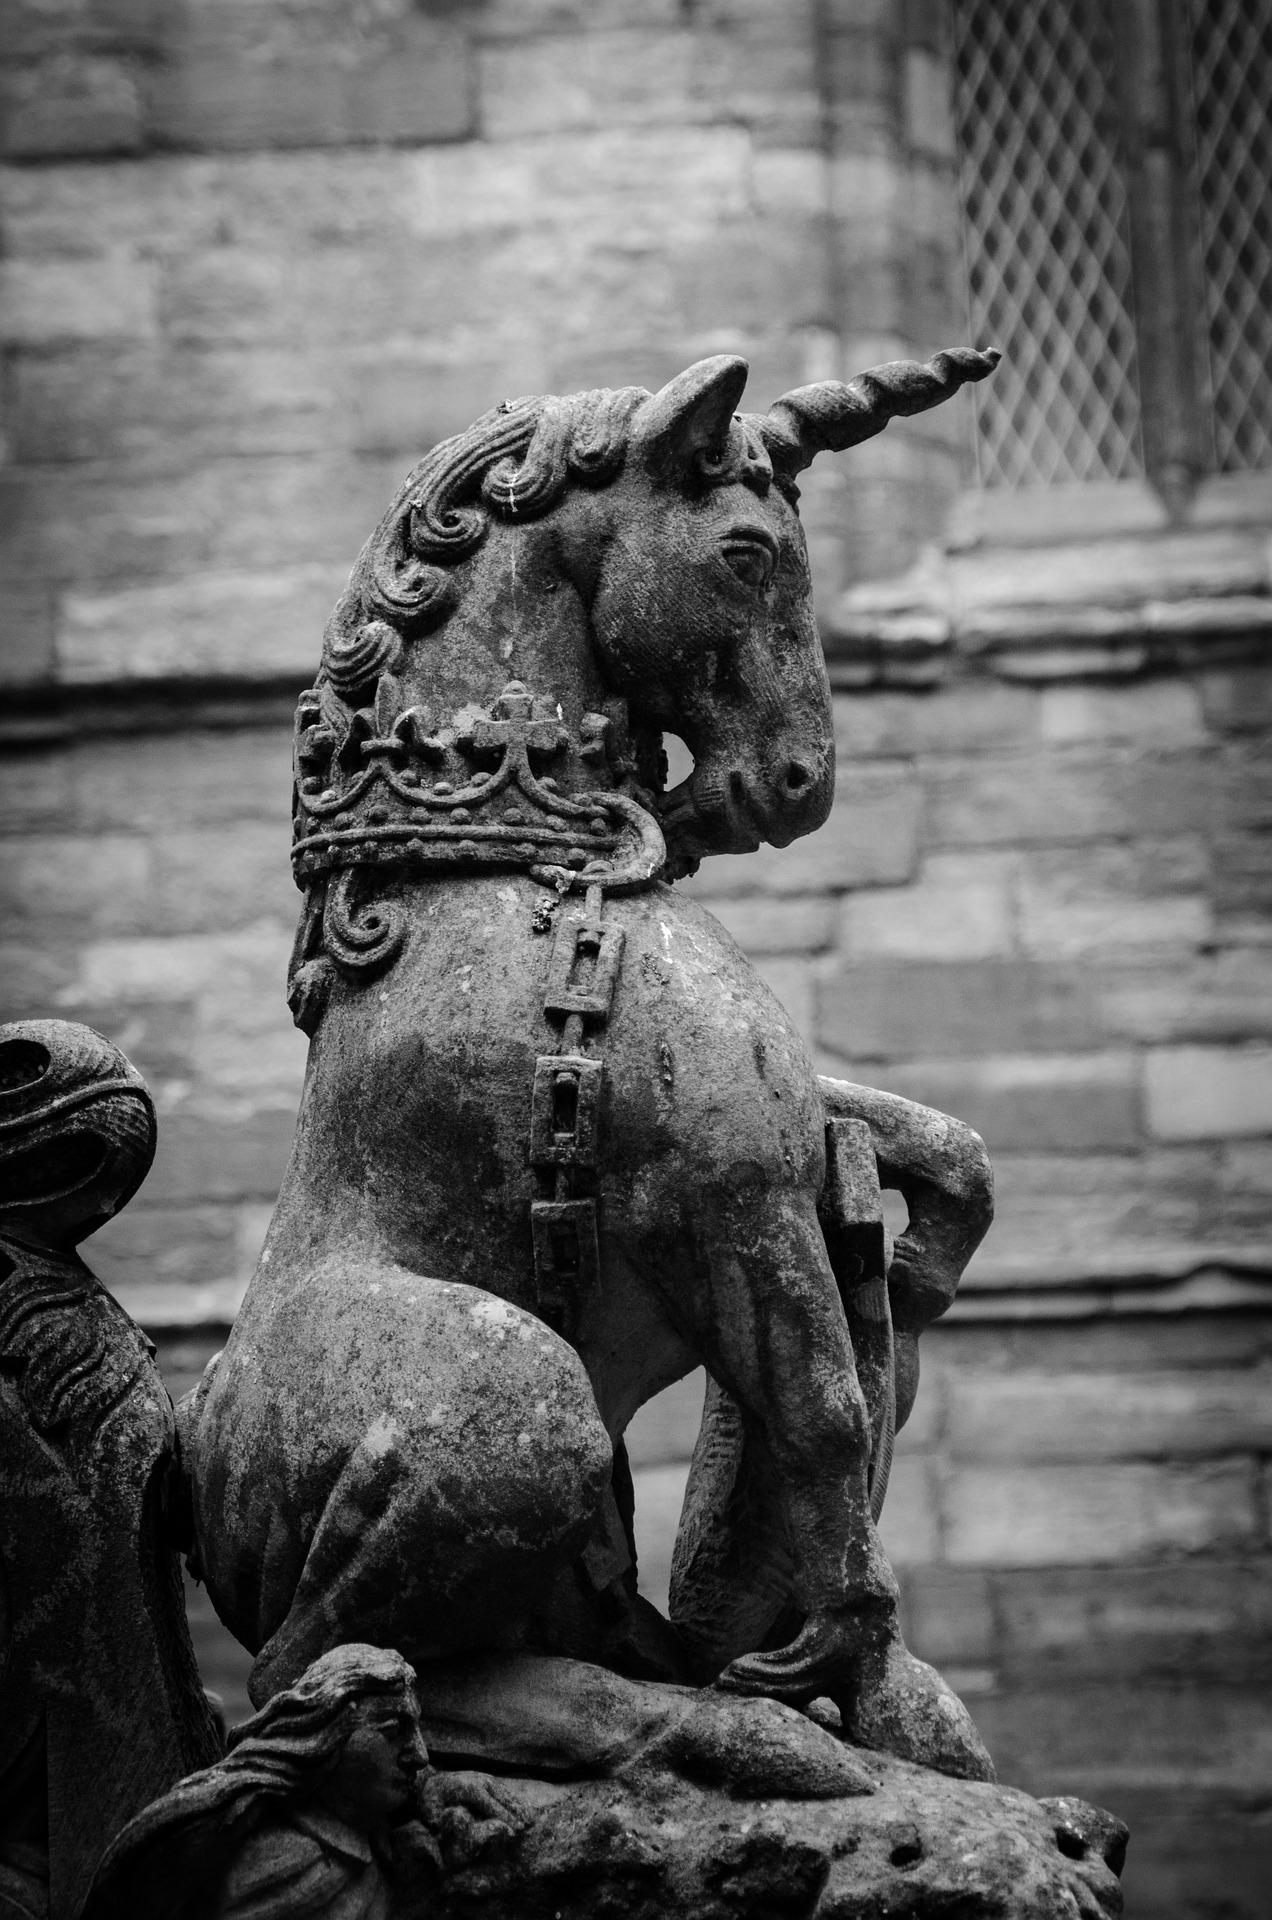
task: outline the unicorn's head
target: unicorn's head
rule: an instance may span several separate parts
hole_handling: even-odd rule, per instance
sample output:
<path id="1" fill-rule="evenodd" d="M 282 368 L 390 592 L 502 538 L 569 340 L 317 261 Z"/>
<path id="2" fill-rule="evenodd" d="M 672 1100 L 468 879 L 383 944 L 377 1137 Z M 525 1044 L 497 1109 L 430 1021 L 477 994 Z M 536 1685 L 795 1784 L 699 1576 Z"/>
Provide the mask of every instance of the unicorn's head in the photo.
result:
<path id="1" fill-rule="evenodd" d="M 748 368 L 732 355 L 700 361 L 652 395 L 638 388 L 509 401 L 436 449 L 413 471 L 361 555 L 325 634 L 324 669 L 306 719 L 307 738 L 344 761 L 344 791 L 319 767 L 300 780 L 310 872 L 328 857 L 314 848 L 371 777 L 359 757 L 432 753 L 437 804 L 453 806 L 457 770 L 439 766 L 512 684 L 546 726 L 554 715 L 562 730 L 554 791 L 623 790 L 659 816 L 668 842 L 668 876 L 690 870 L 703 855 L 786 844 L 824 822 L 833 800 L 834 758 L 829 688 L 813 612 L 795 476 L 823 448 L 845 448 L 881 430 L 890 417 L 927 408 L 990 370 L 998 356 L 961 350 L 875 369 L 850 383 L 822 382 L 787 395 L 762 416 L 737 414 Z M 664 794 L 662 732 L 680 735 L 694 757 L 692 776 Z M 585 741 L 589 728 L 606 731 L 605 765 L 572 763 L 567 743 Z M 411 839 L 390 822 L 367 857 L 382 865 Z M 482 841 L 473 829 L 473 858 L 515 864 L 516 847 Z M 365 857 L 357 818 L 331 860 Z M 420 779 L 392 790 L 422 820 Z M 362 734 L 347 732 L 361 712 Z"/>

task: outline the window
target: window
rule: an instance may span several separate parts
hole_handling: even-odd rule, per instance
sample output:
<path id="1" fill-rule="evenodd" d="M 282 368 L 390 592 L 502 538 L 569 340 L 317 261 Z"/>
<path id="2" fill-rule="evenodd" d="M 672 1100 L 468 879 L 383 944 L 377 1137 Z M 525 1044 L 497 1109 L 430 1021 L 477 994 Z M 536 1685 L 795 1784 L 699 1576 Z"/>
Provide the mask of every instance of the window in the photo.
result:
<path id="1" fill-rule="evenodd" d="M 1168 500 L 1185 498 L 1203 474 L 1272 467 L 1272 0 L 952 0 L 963 244 L 971 337 L 1003 347 L 1005 366 L 976 393 L 975 472 L 982 488 L 1016 489 L 1148 477 Z"/>

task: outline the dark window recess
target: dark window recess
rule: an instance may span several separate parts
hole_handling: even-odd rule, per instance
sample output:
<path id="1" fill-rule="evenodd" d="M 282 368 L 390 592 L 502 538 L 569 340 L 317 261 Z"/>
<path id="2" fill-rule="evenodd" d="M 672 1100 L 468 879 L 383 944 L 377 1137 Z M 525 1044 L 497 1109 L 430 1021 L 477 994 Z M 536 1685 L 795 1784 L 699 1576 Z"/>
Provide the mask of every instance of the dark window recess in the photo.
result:
<path id="1" fill-rule="evenodd" d="M 951 0 L 965 277 L 972 339 L 1003 348 L 1005 364 L 975 395 L 975 463 L 981 487 L 1024 488 L 1148 476 L 1169 501 L 1181 503 L 1204 473 L 1272 466 L 1272 0 Z"/>

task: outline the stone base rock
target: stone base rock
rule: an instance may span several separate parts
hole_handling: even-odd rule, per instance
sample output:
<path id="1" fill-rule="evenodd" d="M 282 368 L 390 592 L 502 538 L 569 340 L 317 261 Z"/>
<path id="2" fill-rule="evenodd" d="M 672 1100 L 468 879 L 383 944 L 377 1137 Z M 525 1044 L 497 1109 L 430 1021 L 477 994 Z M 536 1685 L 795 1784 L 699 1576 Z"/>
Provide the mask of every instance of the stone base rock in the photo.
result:
<path id="1" fill-rule="evenodd" d="M 1125 1853 L 1127 1829 L 1110 1815 L 1074 1799 L 1037 1800 L 1013 1788 L 949 1778 L 884 1756 L 853 1751 L 853 1760 L 870 1778 L 874 1792 L 830 1799 L 742 1799 L 660 1772 L 642 1777 L 562 1783 L 505 1779 L 490 1783 L 526 1820 L 506 1851 L 451 1870 L 426 1907 L 429 1914 L 467 1920 L 698 1920 L 777 1920 L 1014 1920 L 1106 1920 L 1123 1912 L 1118 1876 Z"/>

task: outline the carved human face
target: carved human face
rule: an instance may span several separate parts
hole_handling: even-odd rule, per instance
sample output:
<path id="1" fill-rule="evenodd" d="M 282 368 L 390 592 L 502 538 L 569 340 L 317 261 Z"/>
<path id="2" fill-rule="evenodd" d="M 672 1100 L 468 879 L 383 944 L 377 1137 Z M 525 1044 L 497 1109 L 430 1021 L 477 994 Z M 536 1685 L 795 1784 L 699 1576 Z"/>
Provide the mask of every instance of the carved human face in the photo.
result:
<path id="1" fill-rule="evenodd" d="M 417 1703 L 410 1688 L 397 1693 L 373 1696 L 357 1702 L 351 1710 L 351 1730 L 335 1766 L 323 1783 L 323 1799 L 355 1824 L 364 1825 L 385 1820 L 401 1810 L 412 1797 L 415 1779 L 428 1765 L 428 1757 L 419 1730 Z"/>

